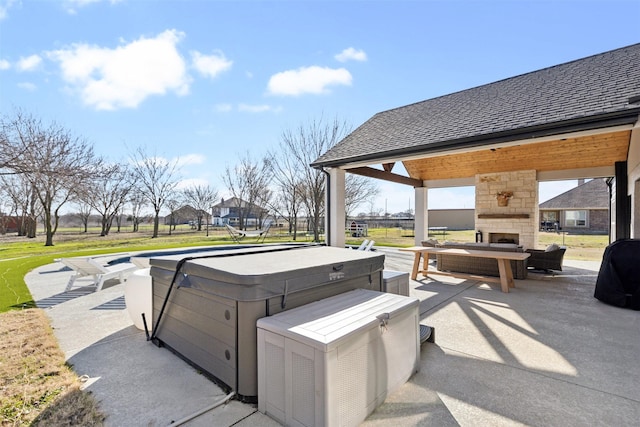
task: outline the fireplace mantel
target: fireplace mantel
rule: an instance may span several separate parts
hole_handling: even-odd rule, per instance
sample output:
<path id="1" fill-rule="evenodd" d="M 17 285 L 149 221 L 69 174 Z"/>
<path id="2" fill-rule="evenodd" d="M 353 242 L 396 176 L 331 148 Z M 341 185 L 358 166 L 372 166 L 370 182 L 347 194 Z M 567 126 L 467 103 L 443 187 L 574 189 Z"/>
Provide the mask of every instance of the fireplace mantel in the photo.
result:
<path id="1" fill-rule="evenodd" d="M 514 213 L 508 214 L 478 214 L 478 218 L 483 219 L 527 219 L 531 216 L 527 213 Z"/>

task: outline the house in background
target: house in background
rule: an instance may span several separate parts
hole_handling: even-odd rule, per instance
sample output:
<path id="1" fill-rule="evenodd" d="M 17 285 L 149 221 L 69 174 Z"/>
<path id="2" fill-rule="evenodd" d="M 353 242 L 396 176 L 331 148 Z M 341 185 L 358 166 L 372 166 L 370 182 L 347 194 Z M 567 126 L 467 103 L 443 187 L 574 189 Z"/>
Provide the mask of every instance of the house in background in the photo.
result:
<path id="1" fill-rule="evenodd" d="M 0 211 L 0 234 L 15 233 L 19 232 L 20 228 L 22 227 L 22 223 L 23 219 L 17 216 L 11 216 L 5 215 Z"/>
<path id="2" fill-rule="evenodd" d="M 198 218 L 204 223 L 208 223 L 208 219 L 210 218 L 210 214 L 202 210 L 198 210 L 189 205 L 185 205 L 177 209 L 168 215 L 164 217 L 164 221 L 165 225 L 191 224 L 192 226 L 198 224 Z"/>
<path id="3" fill-rule="evenodd" d="M 586 182 L 580 180 L 578 186 L 539 205 L 541 228 L 550 228 L 542 226 L 557 223 L 563 231 L 586 234 L 609 234 L 610 213 L 609 215 L 610 194 L 609 187 L 605 179 L 593 179 Z"/>
<path id="4" fill-rule="evenodd" d="M 259 228 L 264 225 L 267 220 L 269 212 L 268 209 L 259 206 L 234 197 L 227 200 L 222 199 L 220 203 L 212 206 L 213 218 L 213 225 L 220 226 L 227 224 L 238 227 L 241 223 L 240 218 L 243 219 L 242 223 L 243 227 L 254 227 Z"/>

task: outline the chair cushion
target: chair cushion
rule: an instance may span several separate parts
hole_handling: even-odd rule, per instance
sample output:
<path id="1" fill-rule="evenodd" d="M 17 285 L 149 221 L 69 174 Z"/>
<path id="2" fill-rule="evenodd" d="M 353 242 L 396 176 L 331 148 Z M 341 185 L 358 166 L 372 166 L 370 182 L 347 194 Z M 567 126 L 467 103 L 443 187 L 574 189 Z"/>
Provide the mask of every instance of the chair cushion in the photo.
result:
<path id="1" fill-rule="evenodd" d="M 551 243 L 545 250 L 545 252 L 549 252 L 558 250 L 559 248 L 560 250 L 560 246 L 555 243 Z"/>
<path id="2" fill-rule="evenodd" d="M 437 239 L 428 239 L 422 241 L 422 246 L 432 246 L 434 247 L 438 245 L 439 243 Z"/>

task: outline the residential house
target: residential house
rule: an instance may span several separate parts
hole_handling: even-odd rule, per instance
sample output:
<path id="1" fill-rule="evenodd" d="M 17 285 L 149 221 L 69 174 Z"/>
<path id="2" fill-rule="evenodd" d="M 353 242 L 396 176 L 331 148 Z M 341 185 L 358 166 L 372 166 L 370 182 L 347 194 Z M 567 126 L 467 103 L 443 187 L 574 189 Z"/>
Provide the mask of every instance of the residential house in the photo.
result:
<path id="1" fill-rule="evenodd" d="M 228 199 L 221 199 L 221 202 L 212 207 L 213 217 L 213 225 L 220 226 L 227 224 L 234 226 L 240 226 L 242 217 L 242 226 L 247 227 L 260 228 L 265 225 L 265 221 L 272 221 L 268 217 L 269 209 L 250 203 L 235 197 Z"/>
<path id="2" fill-rule="evenodd" d="M 586 182 L 580 181 L 578 186 L 570 190 L 540 204 L 540 212 L 541 228 L 553 228 L 556 223 L 561 230 L 574 233 L 591 234 L 608 234 L 610 221 L 609 214 L 609 187 L 605 179 L 593 179 Z"/>
<path id="3" fill-rule="evenodd" d="M 189 224 L 193 226 L 197 226 L 199 218 L 203 224 L 207 224 L 211 214 L 203 210 L 198 210 L 189 205 L 184 205 L 174 211 L 170 214 L 164 217 L 164 223 L 168 225 Z"/>
<path id="4" fill-rule="evenodd" d="M 0 234 L 13 233 L 18 233 L 22 225 L 22 218 L 17 216 L 11 216 L 5 215 L 0 211 Z"/>

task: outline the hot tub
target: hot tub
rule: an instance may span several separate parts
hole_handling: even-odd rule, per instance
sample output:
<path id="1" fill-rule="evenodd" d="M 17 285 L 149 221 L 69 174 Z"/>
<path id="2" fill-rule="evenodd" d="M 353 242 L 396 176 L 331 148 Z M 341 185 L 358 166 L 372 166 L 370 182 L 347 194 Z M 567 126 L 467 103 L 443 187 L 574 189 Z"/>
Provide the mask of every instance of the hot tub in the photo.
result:
<path id="1" fill-rule="evenodd" d="M 360 288 L 381 291 L 384 254 L 331 247 L 315 246 L 298 248 L 266 248 L 264 252 L 255 253 L 218 254 L 185 262 L 176 276 L 175 271 L 179 261 L 174 256 L 150 259 L 153 293 L 153 309 L 154 343 L 167 346 L 229 390 L 234 390 L 243 400 L 255 401 L 257 397 L 257 319 L 331 296 Z M 175 274 L 176 278 L 174 287 L 170 287 Z"/>

